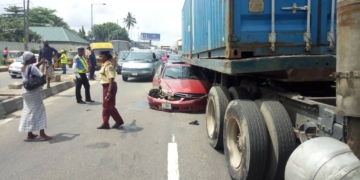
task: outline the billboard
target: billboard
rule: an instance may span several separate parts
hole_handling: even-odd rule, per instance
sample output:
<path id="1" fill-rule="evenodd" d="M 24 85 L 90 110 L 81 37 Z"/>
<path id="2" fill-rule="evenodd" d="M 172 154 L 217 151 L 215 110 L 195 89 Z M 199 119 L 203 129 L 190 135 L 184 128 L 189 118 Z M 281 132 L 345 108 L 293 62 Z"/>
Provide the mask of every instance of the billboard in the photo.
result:
<path id="1" fill-rule="evenodd" d="M 141 33 L 141 40 L 149 40 L 156 41 L 160 41 L 160 34 L 148 33 Z"/>

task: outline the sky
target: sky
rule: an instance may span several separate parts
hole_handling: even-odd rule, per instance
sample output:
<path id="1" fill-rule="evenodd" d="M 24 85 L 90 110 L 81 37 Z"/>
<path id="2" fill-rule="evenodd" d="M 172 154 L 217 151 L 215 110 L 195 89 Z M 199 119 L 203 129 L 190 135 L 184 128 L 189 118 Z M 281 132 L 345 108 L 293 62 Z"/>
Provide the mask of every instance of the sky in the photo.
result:
<path id="1" fill-rule="evenodd" d="M 124 27 L 123 20 L 129 11 L 136 16 L 137 23 L 129 35 L 131 39 L 137 41 L 141 33 L 158 33 L 162 36 L 160 41 L 153 41 L 152 44 L 160 46 L 165 45 L 174 46 L 176 40 L 181 39 L 181 16 L 184 0 L 64 0 L 60 1 L 50 0 L 30 0 L 30 7 L 42 6 L 52 9 L 56 9 L 56 14 L 67 22 L 72 29 L 77 30 L 83 26 L 87 33 L 91 26 L 91 4 L 98 4 L 93 6 L 93 24 L 101 24 L 107 22 L 111 22 L 118 23 L 122 27 Z M 0 0 L 0 13 L 4 13 L 3 8 L 12 5 L 23 6 L 23 0 Z M 104 3 L 107 5 L 97 5 Z"/>

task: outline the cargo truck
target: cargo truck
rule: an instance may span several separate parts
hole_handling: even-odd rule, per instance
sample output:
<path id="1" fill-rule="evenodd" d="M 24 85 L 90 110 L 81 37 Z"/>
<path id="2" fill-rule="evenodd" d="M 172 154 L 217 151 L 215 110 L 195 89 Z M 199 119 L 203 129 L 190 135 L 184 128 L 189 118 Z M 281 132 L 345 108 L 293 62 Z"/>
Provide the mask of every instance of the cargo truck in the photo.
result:
<path id="1" fill-rule="evenodd" d="M 264 0 L 185 0 L 182 12 L 182 41 L 183 61 L 203 69 L 213 85 L 207 97 L 206 120 L 207 136 L 211 147 L 223 150 L 231 178 L 253 180 L 272 179 L 276 180 L 281 179 L 293 180 L 302 179 L 356 179 L 360 177 L 360 117 L 360 59 L 360 45 L 360 1 L 352 0 Z"/>

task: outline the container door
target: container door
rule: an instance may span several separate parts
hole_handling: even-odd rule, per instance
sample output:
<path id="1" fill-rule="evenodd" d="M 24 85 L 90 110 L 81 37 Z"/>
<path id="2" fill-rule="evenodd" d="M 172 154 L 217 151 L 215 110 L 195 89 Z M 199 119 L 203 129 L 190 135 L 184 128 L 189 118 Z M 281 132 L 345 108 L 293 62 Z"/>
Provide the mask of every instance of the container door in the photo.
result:
<path id="1" fill-rule="evenodd" d="M 253 53 L 252 56 L 282 55 L 287 54 L 295 55 L 296 54 L 324 54 L 322 47 L 327 43 L 327 34 L 330 29 L 331 0 L 233 0 L 234 5 L 233 24 L 233 32 L 230 41 L 238 47 L 240 47 L 242 52 L 247 50 Z"/>
<path id="2" fill-rule="evenodd" d="M 191 39 L 191 35 L 193 27 L 192 26 L 192 13 L 191 8 L 192 0 L 185 0 L 185 1 L 182 12 L 182 30 L 183 48 L 183 54 L 186 55 L 190 55 L 191 53 L 191 48 L 192 44 Z"/>

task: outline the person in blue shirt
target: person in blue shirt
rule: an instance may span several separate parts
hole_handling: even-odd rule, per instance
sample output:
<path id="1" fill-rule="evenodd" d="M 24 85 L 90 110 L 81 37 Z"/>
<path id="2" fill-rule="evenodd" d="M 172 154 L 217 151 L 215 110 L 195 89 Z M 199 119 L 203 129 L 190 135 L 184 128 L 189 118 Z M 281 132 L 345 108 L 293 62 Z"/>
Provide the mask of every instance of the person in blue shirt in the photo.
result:
<path id="1" fill-rule="evenodd" d="M 79 54 L 74 57 L 73 68 L 73 72 L 75 73 L 76 79 L 76 97 L 77 103 L 82 104 L 86 104 L 86 102 L 95 102 L 91 99 L 90 92 L 90 86 L 89 81 L 86 74 L 88 71 L 88 67 L 86 63 L 85 57 L 85 48 L 83 47 L 77 47 L 78 53 Z M 81 92 L 81 87 L 84 86 L 85 90 L 85 95 L 86 101 L 85 103 L 82 99 Z"/>
<path id="2" fill-rule="evenodd" d="M 91 80 L 95 80 L 94 76 L 96 64 L 96 57 L 94 53 L 94 50 L 91 50 L 91 53 L 89 57 L 90 65 L 90 75 L 89 79 Z"/>
<path id="3" fill-rule="evenodd" d="M 39 50 L 39 54 L 38 61 L 40 62 L 41 59 L 44 58 L 47 60 L 47 63 L 43 65 L 40 66 L 41 71 L 43 72 L 44 70 L 44 68 L 48 67 L 46 76 L 47 78 L 47 88 L 50 88 L 50 85 L 51 79 L 54 73 L 54 70 L 52 64 L 52 58 L 58 54 L 58 51 L 54 48 L 50 46 L 49 47 L 49 42 L 46 40 L 44 40 L 43 43 L 44 46 Z M 50 66 L 47 66 L 48 65 Z"/>

